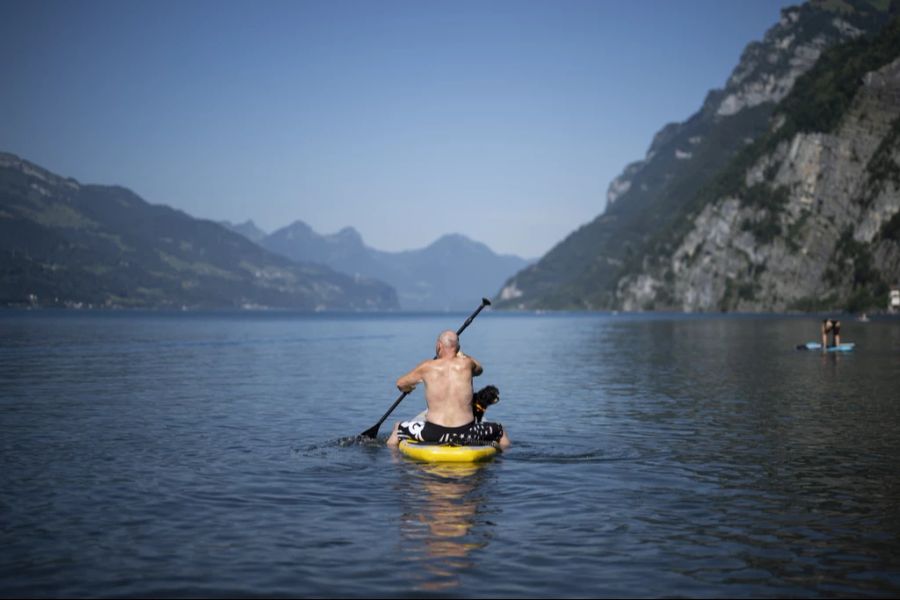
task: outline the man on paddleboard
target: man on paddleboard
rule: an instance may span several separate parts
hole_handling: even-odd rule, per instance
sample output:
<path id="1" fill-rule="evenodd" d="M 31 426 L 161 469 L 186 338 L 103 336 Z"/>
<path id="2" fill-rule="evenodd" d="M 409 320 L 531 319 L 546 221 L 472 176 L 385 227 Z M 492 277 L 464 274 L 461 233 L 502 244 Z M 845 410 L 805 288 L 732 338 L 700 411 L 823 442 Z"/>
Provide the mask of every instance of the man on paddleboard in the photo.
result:
<path id="1" fill-rule="evenodd" d="M 476 422 L 472 409 L 473 377 L 482 374 L 483 368 L 477 360 L 464 354 L 460 350 L 458 335 L 452 330 L 441 332 L 436 344 L 436 359 L 422 362 L 414 369 L 397 380 L 397 388 L 403 392 L 411 392 L 420 382 L 425 384 L 425 397 L 428 408 L 425 419 L 396 423 L 387 442 L 388 446 L 396 447 L 403 438 L 425 442 L 465 445 L 483 442 L 497 442 L 502 449 L 511 444 L 500 423 Z"/>

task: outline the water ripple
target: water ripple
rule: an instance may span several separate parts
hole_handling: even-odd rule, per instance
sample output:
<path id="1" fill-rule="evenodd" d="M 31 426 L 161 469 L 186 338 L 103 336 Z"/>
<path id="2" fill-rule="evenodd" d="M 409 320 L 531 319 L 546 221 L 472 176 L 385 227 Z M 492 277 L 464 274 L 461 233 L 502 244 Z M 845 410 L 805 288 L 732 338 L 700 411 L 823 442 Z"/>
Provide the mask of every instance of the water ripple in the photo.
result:
<path id="1" fill-rule="evenodd" d="M 498 596 L 896 596 L 900 591 L 900 477 L 895 463 L 899 455 L 900 321 L 883 321 L 866 328 L 847 328 L 858 348 L 852 356 L 822 356 L 792 351 L 816 326 L 801 319 L 651 318 L 555 315 L 542 318 L 486 315 L 466 332 L 465 347 L 486 365 L 485 382 L 500 385 L 502 400 L 487 417 L 505 423 L 514 447 L 485 465 L 441 469 L 407 460 L 383 446 L 389 421 L 375 441 L 357 437 L 396 398 L 395 377 L 430 353 L 435 332 L 455 324 L 457 316 L 376 317 L 95 315 L 0 316 L 0 544 L 0 586 L 8 596 L 217 596 L 415 597 Z M 391 415 L 398 419 L 419 412 L 423 399 L 413 394 Z"/>

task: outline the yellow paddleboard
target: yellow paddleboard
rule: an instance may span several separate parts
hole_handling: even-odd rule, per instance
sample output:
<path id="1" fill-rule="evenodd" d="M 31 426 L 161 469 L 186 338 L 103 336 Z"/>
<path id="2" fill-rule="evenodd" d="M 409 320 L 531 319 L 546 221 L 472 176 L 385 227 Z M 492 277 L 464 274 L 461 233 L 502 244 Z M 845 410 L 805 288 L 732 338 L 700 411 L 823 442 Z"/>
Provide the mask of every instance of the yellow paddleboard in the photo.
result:
<path id="1" fill-rule="evenodd" d="M 477 462 L 487 460 L 496 455 L 500 451 L 494 446 L 489 444 L 474 446 L 455 446 L 424 443 L 407 440 L 402 440 L 399 445 L 399 450 L 406 456 L 418 460 L 428 462 Z"/>

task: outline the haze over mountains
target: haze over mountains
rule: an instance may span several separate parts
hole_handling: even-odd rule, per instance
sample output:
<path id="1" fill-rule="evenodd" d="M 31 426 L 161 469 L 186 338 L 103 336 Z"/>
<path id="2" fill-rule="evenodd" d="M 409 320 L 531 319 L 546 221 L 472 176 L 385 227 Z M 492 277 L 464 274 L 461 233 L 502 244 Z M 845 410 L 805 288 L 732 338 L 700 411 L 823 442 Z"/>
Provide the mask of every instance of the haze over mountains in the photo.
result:
<path id="1" fill-rule="evenodd" d="M 450 234 L 443 236 L 425 248 L 398 252 L 387 252 L 368 247 L 357 230 L 347 227 L 334 234 L 320 235 L 304 222 L 297 221 L 268 235 L 250 221 L 236 225 L 224 221 L 223 224 L 255 241 L 268 250 L 295 260 L 303 260 L 324 264 L 339 272 L 367 277 L 387 282 L 397 290 L 400 306 L 406 310 L 465 310 L 476 304 L 481 297 L 493 295 L 507 277 L 528 265 L 529 261 L 516 256 L 495 254 L 488 246 L 459 234 Z"/>
<path id="2" fill-rule="evenodd" d="M 64 178 L 12 154 L 0 153 L 0 306 L 38 306 L 136 308 L 278 308 L 312 310 L 465 310 L 496 290 L 505 278 L 528 263 L 516 257 L 498 256 L 485 246 L 459 235 L 447 235 L 422 250 L 393 253 L 382 252 L 366 247 L 356 230 L 348 228 L 332 236 L 320 236 L 300 221 L 268 236 L 250 223 L 229 228 L 162 205 L 151 205 L 126 188 L 116 186 L 84 185 L 71 178 Z M 401 301 L 391 282 L 402 290 Z"/>

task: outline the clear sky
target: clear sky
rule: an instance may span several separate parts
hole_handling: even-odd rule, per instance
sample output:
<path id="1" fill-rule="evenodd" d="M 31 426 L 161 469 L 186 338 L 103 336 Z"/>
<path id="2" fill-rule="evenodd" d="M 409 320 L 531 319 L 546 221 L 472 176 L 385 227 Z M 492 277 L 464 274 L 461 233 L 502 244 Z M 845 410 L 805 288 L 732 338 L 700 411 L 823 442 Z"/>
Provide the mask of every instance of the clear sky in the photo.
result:
<path id="1" fill-rule="evenodd" d="M 268 232 L 301 219 L 323 234 L 354 225 L 369 245 L 388 251 L 423 247 L 444 233 L 463 233 L 501 252 L 537 258 L 572 231 L 604 210 L 607 185 L 627 164 L 644 156 L 654 134 L 667 122 L 682 121 L 698 110 L 709 88 L 722 87 L 745 47 L 776 23 L 787 0 L 571 0 L 273 1 L 0 1 L 0 148 L 82 182 L 124 185 L 152 203 L 169 204 L 201 219 L 253 220 Z"/>

